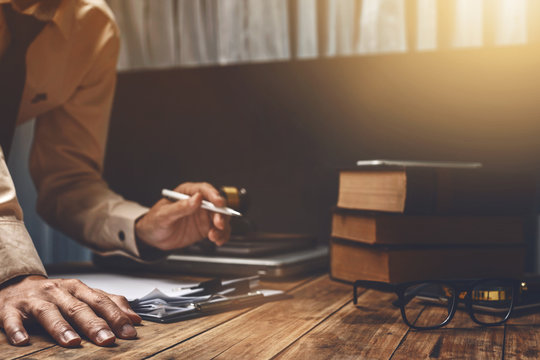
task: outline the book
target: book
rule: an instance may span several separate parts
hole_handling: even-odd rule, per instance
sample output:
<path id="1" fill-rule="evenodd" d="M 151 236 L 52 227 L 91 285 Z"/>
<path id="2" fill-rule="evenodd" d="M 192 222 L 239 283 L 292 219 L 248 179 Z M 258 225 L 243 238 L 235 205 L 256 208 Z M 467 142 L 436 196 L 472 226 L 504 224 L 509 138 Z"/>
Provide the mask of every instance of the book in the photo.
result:
<path id="1" fill-rule="evenodd" d="M 332 213 L 332 236 L 368 244 L 482 244 L 505 243 L 520 243 L 524 241 L 524 218 L 515 216 L 425 216 L 367 212 L 337 209 Z"/>
<path id="2" fill-rule="evenodd" d="M 534 174 L 515 173 L 508 169 L 490 169 L 479 167 L 477 163 L 386 161 L 363 161 L 355 168 L 340 171 L 338 198 L 337 206 L 341 208 L 380 211 L 420 215 L 513 215 L 530 213 L 534 208 L 535 181 Z"/>
<path id="3" fill-rule="evenodd" d="M 384 246 L 364 245 L 357 242 L 334 238 L 330 242 L 330 274 L 333 279 L 349 282 L 357 280 L 367 280 L 394 283 L 419 280 L 438 279 L 480 278 L 499 277 L 521 277 L 524 269 L 524 247 L 520 244 L 465 246 Z"/>

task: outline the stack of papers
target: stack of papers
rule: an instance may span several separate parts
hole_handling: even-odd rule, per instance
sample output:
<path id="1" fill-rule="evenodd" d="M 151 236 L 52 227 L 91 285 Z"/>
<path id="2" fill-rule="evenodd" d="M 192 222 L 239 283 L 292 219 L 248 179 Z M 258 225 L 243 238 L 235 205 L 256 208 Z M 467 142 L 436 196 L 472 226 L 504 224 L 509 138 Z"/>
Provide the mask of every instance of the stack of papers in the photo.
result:
<path id="1" fill-rule="evenodd" d="M 258 304 L 289 297 L 282 291 L 276 290 L 258 289 L 259 277 L 255 276 L 229 280 L 213 279 L 199 283 L 187 282 L 181 282 L 159 278 L 140 278 L 124 275 L 98 273 L 100 274 L 73 274 L 50 277 L 54 278 L 75 278 L 81 280 L 89 287 L 100 289 L 108 293 L 126 296 L 131 306 L 143 319 L 158 322 L 171 322 Z"/>

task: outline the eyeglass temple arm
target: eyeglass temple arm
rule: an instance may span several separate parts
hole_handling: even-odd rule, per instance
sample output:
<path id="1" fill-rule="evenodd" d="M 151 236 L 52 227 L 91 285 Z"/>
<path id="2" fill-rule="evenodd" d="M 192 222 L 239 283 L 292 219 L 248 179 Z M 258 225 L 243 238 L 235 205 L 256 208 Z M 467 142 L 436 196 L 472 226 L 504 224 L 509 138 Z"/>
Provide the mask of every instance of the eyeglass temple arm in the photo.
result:
<path id="1" fill-rule="evenodd" d="M 353 284 L 353 303 L 356 305 L 358 301 L 358 295 L 357 291 L 358 287 L 368 287 L 379 290 L 388 291 L 395 291 L 395 286 L 392 284 L 387 283 L 383 282 L 363 280 L 356 280 Z"/>
<path id="2" fill-rule="evenodd" d="M 427 283 L 426 284 L 422 284 L 418 286 L 412 290 L 407 294 L 403 293 L 402 303 L 401 306 L 405 306 L 424 289 L 432 284 Z M 400 306 L 399 299 L 397 302 L 398 306 Z"/>
<path id="3" fill-rule="evenodd" d="M 396 289 L 395 285 L 385 283 L 370 281 L 366 281 L 356 280 L 353 285 L 353 303 L 356 305 L 358 301 L 358 296 L 357 291 L 358 287 L 363 286 L 377 286 L 381 287 L 382 286 L 390 288 L 395 292 Z M 420 292 L 426 287 L 432 285 L 428 283 L 420 284 L 406 295 L 404 293 L 403 300 L 403 306 L 405 306 Z M 400 301 L 399 299 L 393 302 L 393 306 L 400 307 Z"/>

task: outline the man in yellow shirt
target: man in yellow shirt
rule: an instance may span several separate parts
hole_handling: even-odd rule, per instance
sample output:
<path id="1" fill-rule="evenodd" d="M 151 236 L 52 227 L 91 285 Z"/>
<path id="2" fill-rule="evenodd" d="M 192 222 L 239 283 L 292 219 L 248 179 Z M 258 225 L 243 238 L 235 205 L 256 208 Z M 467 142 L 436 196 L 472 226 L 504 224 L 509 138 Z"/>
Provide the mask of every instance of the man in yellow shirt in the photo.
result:
<path id="1" fill-rule="evenodd" d="M 200 208 L 202 199 L 206 199 L 221 207 L 225 201 L 211 185 L 204 183 L 184 183 L 175 190 L 192 195 L 191 199 L 174 203 L 162 199 L 149 209 L 123 198 L 110 190 L 101 175 L 110 113 L 116 79 L 116 64 L 119 46 L 119 34 L 111 13 L 103 0 L 0 0 L 0 146 L 0 235 L 0 323 L 12 345 L 28 344 L 29 338 L 22 322 L 34 318 L 63 346 L 77 346 L 82 339 L 69 323 L 75 324 L 85 336 L 98 345 L 107 345 L 115 342 L 115 337 L 133 338 L 137 335 L 133 324 L 141 321 L 140 317 L 131 310 L 126 299 L 89 288 L 76 280 L 49 280 L 22 221 L 22 214 L 6 164 L 4 155 L 8 152 L 14 126 L 36 117 L 35 133 L 30 158 L 30 171 L 38 192 L 38 211 L 45 220 L 71 237 L 102 254 L 119 252 L 136 259 L 145 259 L 145 250 L 168 250 L 185 246 L 206 237 L 218 244 L 227 242 L 230 232 L 228 218 L 218 214 L 211 214 Z"/>

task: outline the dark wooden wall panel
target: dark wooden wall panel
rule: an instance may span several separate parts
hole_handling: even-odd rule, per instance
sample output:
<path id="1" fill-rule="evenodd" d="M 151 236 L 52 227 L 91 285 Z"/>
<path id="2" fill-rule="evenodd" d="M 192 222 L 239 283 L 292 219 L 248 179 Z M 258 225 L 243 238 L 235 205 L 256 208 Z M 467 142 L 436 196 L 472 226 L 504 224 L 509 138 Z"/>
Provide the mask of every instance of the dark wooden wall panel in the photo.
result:
<path id="1" fill-rule="evenodd" d="M 158 199 L 161 187 L 172 187 L 183 181 L 209 181 L 216 184 L 232 184 L 246 187 L 252 194 L 251 216 L 263 231 L 308 231 L 326 240 L 329 232 L 329 209 L 337 199 L 337 170 L 341 167 L 353 165 L 356 160 L 374 158 L 483 161 L 488 167 L 513 167 L 521 171 L 536 171 L 540 140 L 540 51 L 529 47 L 515 47 L 484 50 L 460 50 L 449 52 L 401 54 L 291 62 L 137 72 L 120 74 L 112 117 L 105 175 L 113 188 L 128 197 L 149 205 Z"/>

